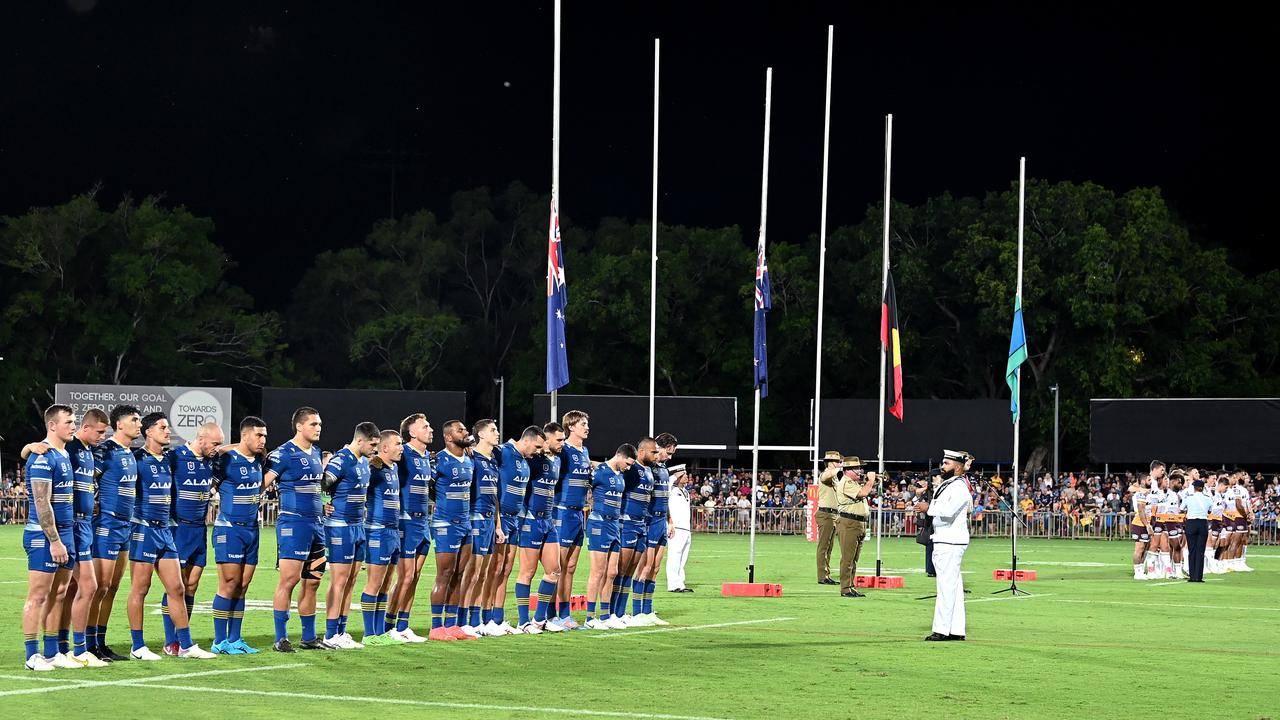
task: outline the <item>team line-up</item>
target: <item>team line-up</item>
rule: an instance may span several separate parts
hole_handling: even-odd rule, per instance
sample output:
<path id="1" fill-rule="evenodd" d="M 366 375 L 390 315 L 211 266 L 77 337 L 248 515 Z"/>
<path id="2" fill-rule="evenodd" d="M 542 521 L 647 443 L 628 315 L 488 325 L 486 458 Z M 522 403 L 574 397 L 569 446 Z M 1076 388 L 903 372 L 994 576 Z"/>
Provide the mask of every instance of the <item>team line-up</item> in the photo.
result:
<path id="1" fill-rule="evenodd" d="M 669 539 L 690 531 L 671 520 L 668 501 L 672 485 L 687 482 L 683 464 L 667 468 L 678 442 L 669 432 L 621 446 L 603 463 L 588 456 L 589 415 L 577 410 L 502 443 L 494 420 L 444 423 L 444 450 L 430 453 L 434 430 L 423 413 L 410 414 L 395 431 L 364 422 L 356 425 L 351 442 L 330 455 L 318 449 L 323 420 L 316 409 L 302 406 L 292 415 L 293 438 L 268 453 L 266 423 L 254 416 L 241 420 L 237 444 L 224 444 L 224 431 L 215 423 L 200 427 L 194 440 L 170 449 L 170 422 L 162 412 L 143 415 L 132 406 L 87 410 L 78 427 L 71 407 L 53 404 L 44 414 L 48 436 L 23 448 L 30 506 L 23 541 L 28 559 L 28 592 L 22 619 L 27 669 L 38 671 L 104 666 L 123 660 L 158 661 L 144 638 L 144 604 L 154 575 L 161 581 L 165 654 L 192 660 L 258 652 L 241 635 L 247 595 L 259 559 L 260 507 L 272 488 L 278 495 L 277 545 L 279 580 L 273 596 L 274 651 L 295 652 L 288 630 L 296 590 L 302 649 L 346 650 L 374 646 L 586 629 L 605 630 L 667 624 L 652 611 L 655 578 Z M 210 534 L 217 568 L 211 653 L 193 641 L 189 620 L 207 558 Z M 419 578 L 433 541 L 436 553 L 430 628 L 425 639 L 409 627 Z M 127 609 L 132 644 L 127 655 L 118 654 L 106 642 L 110 615 L 126 566 L 130 569 Z M 590 558 L 585 621 L 580 625 L 571 614 L 571 587 L 584 541 Z M 358 599 L 364 628 L 360 643 L 347 631 L 347 622 L 362 564 L 367 575 Z M 515 626 L 505 619 L 506 589 L 518 557 Z M 328 573 L 324 633 L 317 632 L 317 598 L 323 576 Z"/>

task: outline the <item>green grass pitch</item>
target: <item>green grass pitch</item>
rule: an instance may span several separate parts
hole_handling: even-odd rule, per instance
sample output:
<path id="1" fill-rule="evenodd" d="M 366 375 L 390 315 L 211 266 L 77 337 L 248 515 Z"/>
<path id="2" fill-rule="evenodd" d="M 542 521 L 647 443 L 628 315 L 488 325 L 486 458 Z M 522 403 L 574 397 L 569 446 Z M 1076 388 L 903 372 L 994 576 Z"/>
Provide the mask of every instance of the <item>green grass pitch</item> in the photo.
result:
<path id="1" fill-rule="evenodd" d="M 252 585 L 244 633 L 262 654 L 201 661 L 125 662 L 100 670 L 62 670 L 37 676 L 22 667 L 20 617 L 26 574 L 20 527 L 0 527 L 0 624 L 7 639 L 0 666 L 0 708 L 5 718 L 379 718 L 858 718 L 1142 718 L 1261 718 L 1280 716 L 1280 547 L 1254 547 L 1248 558 L 1256 573 L 1210 576 L 1204 585 L 1132 581 L 1129 543 L 1030 540 L 1020 543 L 1021 566 L 1039 571 L 1039 580 L 1022 584 L 1032 597 L 991 594 L 1008 583 L 991 580 L 991 570 L 1009 565 L 1008 541 L 976 540 L 965 557 L 969 641 L 926 644 L 932 613 L 932 582 L 919 571 L 922 549 L 908 540 L 886 540 L 882 550 L 887 574 L 904 574 L 906 589 L 870 591 L 864 599 L 841 599 L 832 587 L 815 585 L 813 545 L 797 537 L 760 536 L 757 548 L 757 580 L 784 584 L 782 598 L 724 598 L 718 593 L 721 581 L 745 581 L 746 537 L 695 535 L 687 574 L 694 594 L 669 594 L 660 575 L 654 607 L 672 626 L 609 632 L 582 632 L 334 652 L 272 653 L 269 601 L 275 582 L 273 532 L 263 532 L 262 567 Z M 192 633 L 206 649 L 211 643 L 212 619 L 207 607 L 215 588 L 211 567 L 199 595 Z M 119 650 L 129 645 L 123 586 L 110 625 L 110 642 Z M 424 636 L 433 561 L 428 561 L 413 625 Z M 161 636 L 160 615 L 147 614 L 147 632 L 155 651 Z M 874 543 L 864 548 L 861 570 L 874 571 Z M 350 623 L 359 640 L 360 614 L 353 610 Z M 514 618 L 514 595 L 508 594 L 508 618 Z M 576 581 L 586 585 L 585 557 Z M 155 581 L 150 602 L 160 599 Z"/>

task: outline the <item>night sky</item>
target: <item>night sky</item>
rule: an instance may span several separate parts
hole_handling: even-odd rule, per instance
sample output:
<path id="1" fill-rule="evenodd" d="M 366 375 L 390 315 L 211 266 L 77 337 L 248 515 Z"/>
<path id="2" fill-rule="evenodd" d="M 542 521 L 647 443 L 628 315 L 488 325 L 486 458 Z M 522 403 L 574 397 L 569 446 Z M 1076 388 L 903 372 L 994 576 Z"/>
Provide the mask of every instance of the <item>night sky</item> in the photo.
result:
<path id="1" fill-rule="evenodd" d="M 653 36 L 662 37 L 661 221 L 706 226 L 741 225 L 750 243 L 758 223 L 764 68 L 774 66 L 770 239 L 796 239 L 818 231 L 826 25 L 836 24 L 830 227 L 858 222 L 882 191 L 883 115 L 895 114 L 894 197 L 910 203 L 938 193 L 971 194 L 1006 188 L 1016 177 L 1018 155 L 1028 155 L 1030 176 L 1051 180 L 1093 180 L 1119 191 L 1156 184 L 1204 242 L 1229 248 L 1236 264 L 1252 272 L 1280 265 L 1267 208 L 1272 183 L 1255 180 L 1276 166 L 1277 155 L 1264 95 L 1274 84 L 1269 24 L 1216 7 L 1194 10 L 1159 4 L 1110 3 L 1097 8 L 1008 6 L 866 8 L 850 3 L 779 3 L 751 11 L 746 4 L 567 2 L 564 11 L 561 208 L 569 224 L 592 226 L 603 216 L 649 218 Z M 101 182 L 104 200 L 158 194 L 216 220 L 217 238 L 241 266 L 231 276 L 255 293 L 262 307 L 280 308 L 289 298 L 268 281 L 280 260 L 359 243 L 376 219 L 425 207 L 445 213 L 453 191 L 519 180 L 542 192 L 550 185 L 552 6 L 548 3 L 200 3 L 69 0 L 0 8 L 0 215 L 61 202 Z"/>

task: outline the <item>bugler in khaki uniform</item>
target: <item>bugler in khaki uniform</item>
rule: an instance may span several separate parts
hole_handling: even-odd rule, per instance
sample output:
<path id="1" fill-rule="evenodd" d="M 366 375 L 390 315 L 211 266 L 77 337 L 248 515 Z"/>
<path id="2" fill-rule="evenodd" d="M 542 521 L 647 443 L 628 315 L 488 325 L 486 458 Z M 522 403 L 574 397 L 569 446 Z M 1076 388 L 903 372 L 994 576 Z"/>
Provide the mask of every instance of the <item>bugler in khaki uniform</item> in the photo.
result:
<path id="1" fill-rule="evenodd" d="M 816 517 L 818 530 L 817 547 L 817 584 L 838 584 L 830 577 L 830 559 L 835 536 L 835 524 L 838 501 L 835 486 L 840 476 L 843 458 L 839 451 L 827 451 L 824 456 L 824 468 L 819 476 L 818 487 L 818 506 Z"/>
<path id="2" fill-rule="evenodd" d="M 843 458 L 842 466 L 845 472 L 836 484 L 837 508 L 835 526 L 841 549 L 840 568 L 840 594 L 845 597 L 864 597 L 853 587 L 857 563 L 868 520 L 868 508 L 866 497 L 875 486 L 874 474 L 864 478 L 863 464 L 857 456 Z"/>

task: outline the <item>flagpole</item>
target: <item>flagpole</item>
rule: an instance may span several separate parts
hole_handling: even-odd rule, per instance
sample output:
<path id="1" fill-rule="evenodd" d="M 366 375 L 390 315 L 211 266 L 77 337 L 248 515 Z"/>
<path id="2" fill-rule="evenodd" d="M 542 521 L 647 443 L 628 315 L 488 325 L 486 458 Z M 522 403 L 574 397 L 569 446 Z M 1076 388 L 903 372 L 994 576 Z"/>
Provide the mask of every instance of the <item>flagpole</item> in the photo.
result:
<path id="1" fill-rule="evenodd" d="M 822 367 L 826 239 L 830 124 L 833 44 L 834 26 L 829 24 L 828 31 L 827 64 L 824 115 L 824 136 L 822 172 L 819 263 L 816 355 L 815 364 L 815 383 L 813 417 L 813 484 L 818 483 L 820 455 L 819 450 L 821 407 Z"/>
<path id="2" fill-rule="evenodd" d="M 561 0 L 555 0 L 554 7 L 553 78 L 553 116 L 552 139 L 552 205 L 558 217 L 560 196 L 559 173 L 560 109 L 561 67 Z M 552 389 L 550 397 L 550 420 L 554 422 L 558 421 L 558 389 Z M 550 278 L 552 269 L 550 259 L 548 259 L 548 277 Z"/>
<path id="3" fill-rule="evenodd" d="M 652 198 L 651 225 L 651 297 L 650 320 L 649 394 L 648 409 L 648 435 L 653 438 L 655 431 L 655 385 L 656 363 L 656 306 L 658 251 L 657 238 L 658 206 L 659 91 L 659 38 L 654 39 L 654 95 Z"/>
<path id="4" fill-rule="evenodd" d="M 1020 409 L 1021 372 L 1020 365 L 1016 371 L 1018 379 L 1017 387 L 1014 393 L 1014 402 L 1018 404 L 1019 411 L 1014 419 L 1012 491 L 1013 509 L 1015 520 L 1012 524 L 1011 546 L 1012 558 L 1012 569 L 1015 573 L 1014 588 L 1016 588 L 1017 554 L 1017 525 L 1019 473 L 1020 429 L 1021 414 Z M 1015 306 L 1021 308 L 1023 277 L 1024 216 L 1025 210 L 1025 157 L 1021 157 L 1019 172 L 1018 248 L 1017 283 Z"/>
<path id="5" fill-rule="evenodd" d="M 754 410 L 753 431 L 750 542 L 748 573 L 748 582 L 754 582 L 755 562 L 756 502 L 758 480 L 759 430 L 761 397 L 760 386 L 757 381 L 754 396 Z M 764 139 L 762 183 L 761 216 L 759 235 L 759 243 L 762 248 L 766 241 L 766 230 L 770 126 L 772 67 L 766 69 L 766 83 Z"/>
<path id="6" fill-rule="evenodd" d="M 883 477 L 885 472 L 884 449 L 886 403 L 886 362 L 889 344 L 882 343 L 880 358 L 880 372 L 878 418 L 878 444 L 876 534 L 876 576 L 880 577 L 882 568 L 881 546 L 883 503 Z M 891 192 L 892 114 L 887 114 L 885 120 L 884 188 L 882 234 L 882 287 L 881 298 L 883 303 L 887 291 L 889 268 L 890 205 Z"/>

